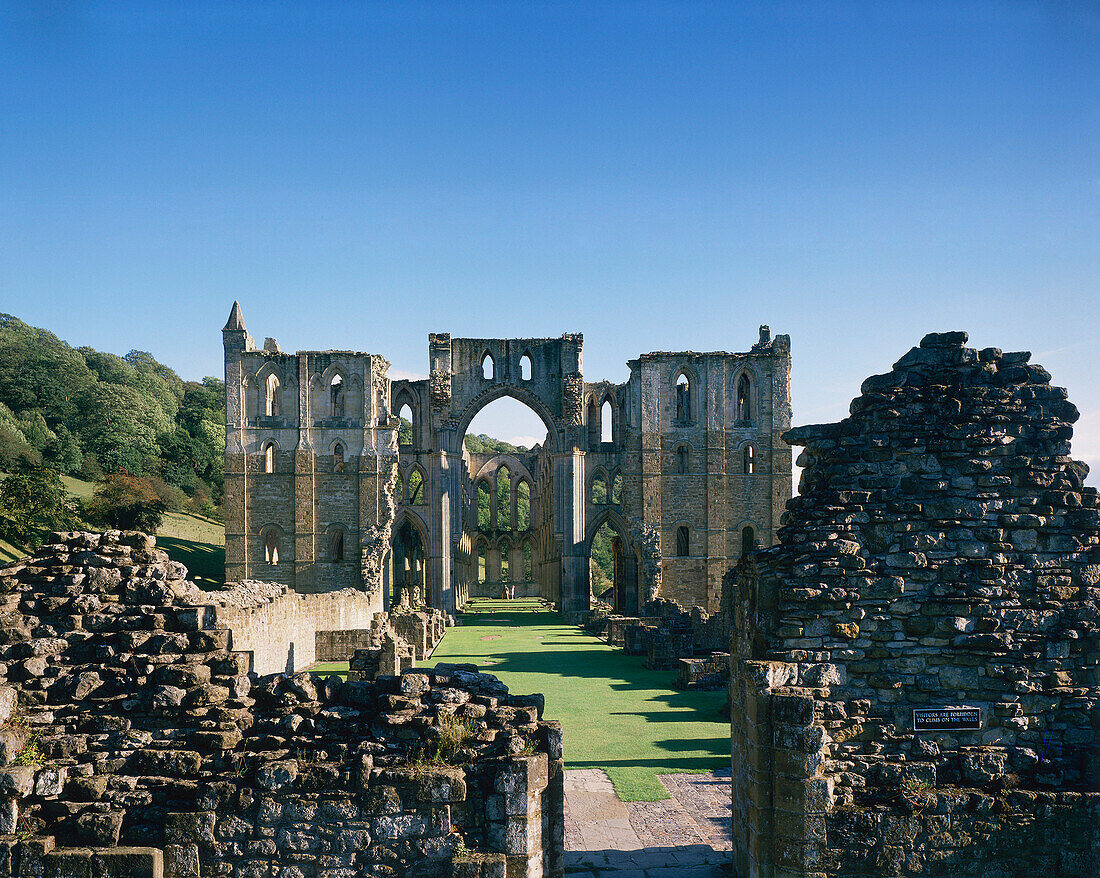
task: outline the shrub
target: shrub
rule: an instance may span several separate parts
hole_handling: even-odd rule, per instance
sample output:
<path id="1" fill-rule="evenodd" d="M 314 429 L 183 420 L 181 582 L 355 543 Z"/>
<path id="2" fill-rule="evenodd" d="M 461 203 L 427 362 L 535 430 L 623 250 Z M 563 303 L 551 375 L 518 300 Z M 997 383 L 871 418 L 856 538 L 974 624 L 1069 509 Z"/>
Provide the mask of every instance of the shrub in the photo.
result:
<path id="1" fill-rule="evenodd" d="M 121 472 L 108 474 L 99 484 L 93 497 L 86 506 L 87 517 L 100 524 L 126 530 L 136 530 L 154 534 L 162 522 L 168 503 L 158 492 L 157 487 L 149 478 L 131 476 Z"/>

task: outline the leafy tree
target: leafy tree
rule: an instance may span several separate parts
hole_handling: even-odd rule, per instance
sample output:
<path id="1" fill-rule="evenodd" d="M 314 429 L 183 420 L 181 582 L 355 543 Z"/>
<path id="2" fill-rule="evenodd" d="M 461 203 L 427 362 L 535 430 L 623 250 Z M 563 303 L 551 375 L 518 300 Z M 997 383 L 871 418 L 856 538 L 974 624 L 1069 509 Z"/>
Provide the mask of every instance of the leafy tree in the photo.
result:
<path id="1" fill-rule="evenodd" d="M 525 447 L 516 445 L 482 434 L 468 435 L 464 438 L 464 446 L 467 451 L 474 453 L 514 453 L 529 451 Z"/>
<path id="2" fill-rule="evenodd" d="M 14 545 L 25 547 L 38 542 L 38 535 L 43 530 L 64 529 L 74 526 L 78 519 L 57 471 L 39 466 L 22 464 L 17 466 L 16 471 L 0 480 L 0 537 Z"/>
<path id="3" fill-rule="evenodd" d="M 79 472 L 83 465 L 83 455 L 77 439 L 64 424 L 60 424 L 57 428 L 54 438 L 47 443 L 42 452 L 45 460 L 50 466 L 63 474 L 71 475 Z"/>
<path id="4" fill-rule="evenodd" d="M 86 509 L 89 518 L 99 524 L 126 530 L 136 530 L 154 534 L 162 522 L 168 504 L 158 491 L 158 486 L 148 478 L 136 477 L 119 472 L 107 475 L 97 488 Z"/>

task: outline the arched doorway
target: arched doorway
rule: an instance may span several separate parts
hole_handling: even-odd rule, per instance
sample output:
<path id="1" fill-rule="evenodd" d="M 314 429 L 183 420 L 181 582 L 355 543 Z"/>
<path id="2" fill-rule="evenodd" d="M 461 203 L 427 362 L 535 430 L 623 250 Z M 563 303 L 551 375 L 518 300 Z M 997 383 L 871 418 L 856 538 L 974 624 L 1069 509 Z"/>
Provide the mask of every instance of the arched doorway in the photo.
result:
<path id="1" fill-rule="evenodd" d="M 587 542 L 589 569 L 589 582 L 593 598 L 611 606 L 615 612 L 626 615 L 636 615 L 639 605 L 638 558 L 624 521 L 616 512 L 609 510 L 595 517 L 590 528 Z"/>
<path id="2" fill-rule="evenodd" d="M 431 601 L 428 587 L 425 543 L 420 528 L 414 525 L 410 516 L 406 514 L 400 517 L 392 530 L 389 572 L 391 585 L 389 599 L 390 607 L 406 606 L 413 607 L 429 605 Z"/>

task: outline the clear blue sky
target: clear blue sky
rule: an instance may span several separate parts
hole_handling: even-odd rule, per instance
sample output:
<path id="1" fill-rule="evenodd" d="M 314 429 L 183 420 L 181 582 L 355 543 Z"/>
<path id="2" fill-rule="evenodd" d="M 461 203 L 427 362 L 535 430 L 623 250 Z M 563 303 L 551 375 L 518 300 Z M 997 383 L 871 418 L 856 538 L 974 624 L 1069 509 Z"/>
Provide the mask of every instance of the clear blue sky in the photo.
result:
<path id="1" fill-rule="evenodd" d="M 425 373 L 428 331 L 487 336 L 585 334 L 585 376 L 625 380 L 625 360 L 649 349 L 745 350 L 762 322 L 793 337 L 795 422 L 839 419 L 865 376 L 884 370 L 928 330 L 967 329 L 974 345 L 1032 350 L 1082 410 L 1074 452 L 1100 470 L 1100 8 L 1094 2 L 792 3 L 144 3 L 0 3 L 0 307 L 71 342 L 109 350 L 148 349 L 187 378 L 221 373 L 220 329 L 237 298 L 254 337 L 276 336 L 285 349 L 348 348 L 384 353 L 402 373 Z M 492 427 L 506 437 L 532 431 L 503 422 Z"/>

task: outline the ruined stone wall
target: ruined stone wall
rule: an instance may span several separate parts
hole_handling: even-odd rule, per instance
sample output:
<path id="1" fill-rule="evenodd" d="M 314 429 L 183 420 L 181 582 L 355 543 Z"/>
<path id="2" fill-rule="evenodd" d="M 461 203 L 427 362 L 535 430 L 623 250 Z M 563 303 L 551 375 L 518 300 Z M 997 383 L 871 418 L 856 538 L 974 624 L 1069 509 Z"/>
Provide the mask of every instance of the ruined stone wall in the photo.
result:
<path id="1" fill-rule="evenodd" d="M 321 351 L 284 354 L 272 338 L 260 350 L 254 345 L 236 305 L 223 332 L 227 414 L 225 468 L 226 578 L 229 582 L 256 580 L 281 583 L 301 593 L 357 588 L 370 592 L 381 591 L 381 572 L 394 510 L 392 493 L 398 457 L 395 419 L 389 419 L 388 361 L 370 353 Z"/>
<path id="2" fill-rule="evenodd" d="M 368 628 L 374 615 L 382 609 L 381 594 L 368 595 L 357 589 L 348 588 L 326 593 L 300 594 L 284 587 L 276 589 L 269 584 L 245 582 L 225 596 L 214 591 L 205 596 L 213 608 L 213 626 L 231 630 L 231 646 L 234 651 L 251 655 L 250 671 L 260 674 L 297 672 L 319 661 L 346 661 L 352 651 L 337 659 L 322 658 L 316 650 L 320 633 Z"/>
<path id="3" fill-rule="evenodd" d="M 198 878 L 340 874 L 409 876 L 556 875 L 562 872 L 563 822 L 561 727 L 541 720 L 541 697 L 510 696 L 503 684 L 469 666 L 452 666 L 365 683 L 306 675 L 248 676 L 249 657 L 229 650 L 230 631 L 211 627 L 211 614 L 184 571 L 142 534 L 55 534 L 37 555 L 0 569 L 0 833 L 0 875 L 138 875 Z"/>
<path id="4" fill-rule="evenodd" d="M 651 353 L 632 361 L 624 415 L 623 514 L 659 535 L 661 597 L 716 613 L 720 603 L 723 578 L 742 556 L 742 531 L 749 526 L 756 543 L 771 545 L 785 504 L 791 494 L 791 448 L 779 438 L 790 425 L 789 371 L 791 342 L 785 334 L 772 339 L 767 327 L 762 327 L 759 341 L 748 353 Z M 687 553 L 681 554 L 677 545 L 677 528 L 688 527 Z M 689 398 L 684 409 L 676 387 L 681 377 L 687 380 Z M 739 388 L 743 377 L 748 387 L 744 410 L 739 404 Z M 652 596 L 642 595 L 639 605 Z"/>
<path id="5" fill-rule="evenodd" d="M 1095 833 L 1081 831 L 1100 816 L 1100 501 L 1095 490 L 1081 486 L 1088 469 L 1068 456 L 1076 409 L 1028 354 L 966 349 L 964 332 L 928 336 L 885 375 L 869 378 L 845 422 L 794 429 L 785 438 L 805 447 L 800 495 L 791 501 L 778 542 L 743 569 L 737 592 L 732 686 L 735 866 L 743 871 L 776 867 L 792 875 L 1093 874 L 1100 849 Z M 978 728 L 917 729 L 914 709 L 974 708 Z"/>
<path id="6" fill-rule="evenodd" d="M 383 358 L 354 352 L 311 351 L 285 354 L 271 338 L 258 350 L 235 307 L 223 332 L 227 392 L 226 517 L 227 579 L 277 581 L 304 593 L 348 587 L 380 588 L 395 512 L 414 523 L 424 545 L 426 603 L 451 614 L 472 594 L 501 592 L 497 572 L 503 547 L 514 571 L 521 566 L 522 544 L 532 536 L 532 576 L 516 592 L 557 603 L 568 620 L 582 623 L 589 609 L 591 540 L 605 522 L 623 544 L 615 609 L 632 614 L 656 594 L 714 612 L 719 604 L 722 578 L 743 554 L 745 529 L 761 545 L 770 545 L 791 489 L 791 449 L 778 438 L 790 423 L 790 339 L 761 327 L 760 339 L 747 353 L 656 352 L 631 361 L 626 384 L 584 381 L 580 334 L 549 338 L 459 338 L 443 333 L 429 335 L 429 378 L 389 383 Z M 481 409 L 506 395 L 530 406 L 544 422 L 548 435 L 535 463 L 527 459 L 534 494 L 530 534 L 491 534 L 489 586 L 477 584 L 476 530 L 468 520 L 474 492 L 461 440 Z M 390 497 L 399 465 L 404 488 L 415 471 L 425 479 L 422 498 Z M 398 448 L 397 413 L 410 406 L 413 434 Z M 344 530 L 348 554 L 342 562 L 330 557 L 333 530 Z M 621 496 L 594 499 L 592 485 L 601 474 L 610 493 L 621 475 Z M 679 375 L 690 376 L 691 391 L 686 413 L 677 411 Z M 339 376 L 346 390 L 340 413 L 333 408 L 332 381 Z M 267 392 L 271 381 L 277 381 L 278 412 L 267 413 Z M 279 563 L 269 563 L 268 533 L 278 542 Z M 676 534 L 679 527 L 689 528 L 688 547 L 680 552 Z M 613 421 L 609 442 L 603 437 L 602 418 Z M 268 472 L 265 448 L 271 444 L 274 467 Z M 342 471 L 333 454 L 338 444 L 344 452 Z"/>

